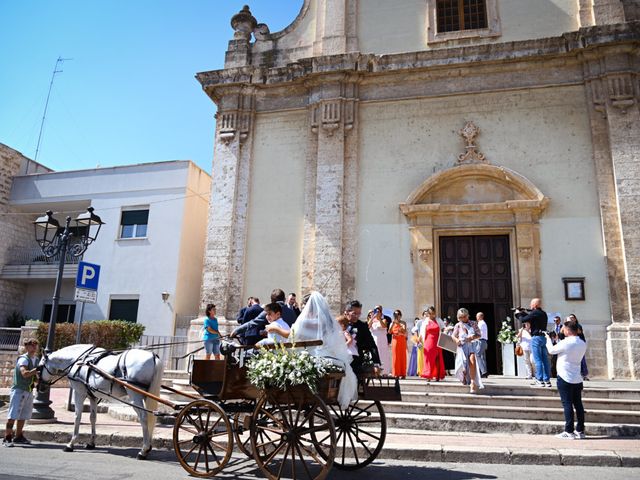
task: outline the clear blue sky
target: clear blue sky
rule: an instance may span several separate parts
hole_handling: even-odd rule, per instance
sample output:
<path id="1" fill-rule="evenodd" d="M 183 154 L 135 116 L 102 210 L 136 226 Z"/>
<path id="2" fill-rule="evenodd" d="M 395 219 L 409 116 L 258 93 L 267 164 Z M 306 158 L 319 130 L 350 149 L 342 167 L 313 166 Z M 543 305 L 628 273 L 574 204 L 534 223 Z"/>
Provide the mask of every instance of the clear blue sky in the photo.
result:
<path id="1" fill-rule="evenodd" d="M 230 18 L 248 3 L 258 22 L 268 24 L 273 33 L 292 23 L 300 9 L 303 0 L 100 0 L 0 0 L 0 141 L 34 159 L 40 125 L 53 69 L 58 56 L 74 59 L 65 62 L 54 83 L 38 157 L 39 162 L 57 171 L 158 161 L 190 159 L 209 173 L 212 160 L 215 106 L 202 91 L 194 76 L 198 72 L 222 68 L 228 41 L 233 37 Z"/>

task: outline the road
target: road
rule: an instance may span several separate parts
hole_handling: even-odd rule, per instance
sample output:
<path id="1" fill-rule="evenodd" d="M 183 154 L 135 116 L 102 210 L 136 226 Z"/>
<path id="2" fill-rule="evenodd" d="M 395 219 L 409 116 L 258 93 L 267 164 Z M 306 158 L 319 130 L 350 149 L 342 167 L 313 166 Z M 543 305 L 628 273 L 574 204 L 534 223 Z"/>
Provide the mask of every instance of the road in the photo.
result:
<path id="1" fill-rule="evenodd" d="M 0 448 L 0 480 L 24 480 L 28 479 L 57 480 L 79 479 L 86 480 L 120 480 L 134 478 L 171 480 L 185 480 L 190 478 L 178 463 L 172 451 L 153 451 L 146 462 L 134 459 L 138 449 L 116 448 L 99 448 L 93 451 L 79 449 L 72 453 L 63 453 L 60 444 L 38 443 L 28 447 Z M 584 480 L 625 480 L 640 479 L 640 468 L 584 467 L 550 466 L 465 464 L 443 463 L 427 463 L 400 461 L 378 461 L 362 470 L 355 472 L 343 472 L 333 469 L 328 478 L 339 480 L 386 480 L 395 479 L 412 480 L 470 480 L 474 479 L 537 480 L 544 478 L 557 478 L 561 475 Z M 235 455 L 224 472 L 215 478 L 256 480 L 262 478 L 253 461 Z"/>

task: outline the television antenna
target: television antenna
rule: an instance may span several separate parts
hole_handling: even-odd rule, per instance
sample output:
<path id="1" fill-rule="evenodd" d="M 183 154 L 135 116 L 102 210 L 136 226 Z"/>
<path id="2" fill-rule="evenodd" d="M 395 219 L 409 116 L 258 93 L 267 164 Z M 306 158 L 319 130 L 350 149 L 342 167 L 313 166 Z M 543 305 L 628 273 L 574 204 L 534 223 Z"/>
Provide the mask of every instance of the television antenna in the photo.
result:
<path id="1" fill-rule="evenodd" d="M 50 97 L 55 77 L 57 73 L 61 73 L 64 71 L 58 68 L 64 63 L 62 62 L 69 60 L 74 60 L 71 58 L 66 58 L 58 57 L 55 64 L 51 79 L 47 97 L 44 110 L 39 133 L 36 149 L 34 160 L 37 161 L 45 121 Z"/>

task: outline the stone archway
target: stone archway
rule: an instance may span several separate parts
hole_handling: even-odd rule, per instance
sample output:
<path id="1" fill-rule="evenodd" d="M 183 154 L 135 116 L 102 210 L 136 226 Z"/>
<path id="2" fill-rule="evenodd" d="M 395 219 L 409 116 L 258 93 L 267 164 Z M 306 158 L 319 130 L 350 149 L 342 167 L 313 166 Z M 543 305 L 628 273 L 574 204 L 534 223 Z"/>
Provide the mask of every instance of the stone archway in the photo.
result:
<path id="1" fill-rule="evenodd" d="M 438 279 L 439 237 L 457 235 L 508 235 L 511 252 L 513 296 L 514 301 L 522 303 L 540 295 L 540 253 L 539 218 L 549 201 L 535 185 L 523 176 L 509 169 L 486 164 L 469 164 L 456 166 L 434 175 L 412 192 L 405 203 L 400 204 L 400 209 L 408 219 L 411 236 L 411 253 L 414 275 L 414 307 L 417 312 L 427 304 L 438 304 L 440 296 Z"/>

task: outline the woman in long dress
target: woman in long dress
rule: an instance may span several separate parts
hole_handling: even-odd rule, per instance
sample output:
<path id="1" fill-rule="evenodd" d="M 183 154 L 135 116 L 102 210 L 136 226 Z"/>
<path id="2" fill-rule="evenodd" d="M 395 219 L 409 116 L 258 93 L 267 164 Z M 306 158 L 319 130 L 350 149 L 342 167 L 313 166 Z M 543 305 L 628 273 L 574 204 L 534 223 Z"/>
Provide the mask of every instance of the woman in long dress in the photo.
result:
<path id="1" fill-rule="evenodd" d="M 419 341 L 417 334 L 419 328 L 418 323 L 421 320 L 416 316 L 414 320 L 414 325 L 411 330 L 411 338 L 412 346 L 409 361 L 408 363 L 407 376 L 414 376 L 418 375 L 418 345 Z"/>
<path id="2" fill-rule="evenodd" d="M 286 332 L 272 322 L 265 328 L 269 331 L 273 330 L 285 337 L 295 342 L 319 339 L 323 341 L 322 345 L 308 348 L 310 354 L 338 360 L 345 371 L 345 377 L 341 380 L 338 396 L 338 402 L 343 409 L 348 407 L 350 402 L 357 400 L 357 379 L 350 365 L 353 359 L 352 355 L 349 353 L 341 326 L 335 321 L 331 315 L 328 304 L 323 296 L 319 292 L 312 292 L 301 313 L 291 327 L 290 331 Z"/>
<path id="3" fill-rule="evenodd" d="M 405 378 L 407 370 L 407 328 L 406 324 L 402 319 L 402 312 L 399 310 L 394 310 L 393 319 L 389 330 L 392 336 L 391 351 L 392 349 L 392 376 L 400 378 Z"/>
<path id="4" fill-rule="evenodd" d="M 470 385 L 470 393 L 476 393 L 479 389 L 484 388 L 481 378 L 480 372 L 484 368 L 479 364 L 481 361 L 480 352 L 481 346 L 479 341 L 481 334 L 476 321 L 469 319 L 469 314 L 468 310 L 464 308 L 460 308 L 457 313 L 458 322 L 455 326 L 452 335 L 458 346 L 456 354 L 456 366 L 455 373 L 464 385 Z"/>
<path id="5" fill-rule="evenodd" d="M 376 306 L 370 320 L 369 327 L 377 347 L 383 372 L 383 374 L 391 374 L 392 370 L 391 359 L 391 353 L 387 338 L 387 324 L 385 319 L 384 319 L 381 306 Z"/>
<path id="6" fill-rule="evenodd" d="M 440 326 L 436 319 L 435 307 L 429 307 L 427 310 L 427 315 L 424 338 L 424 365 L 421 377 L 431 380 L 439 381 L 445 378 L 445 370 L 442 350 L 438 345 L 438 340 L 440 333 Z"/>

